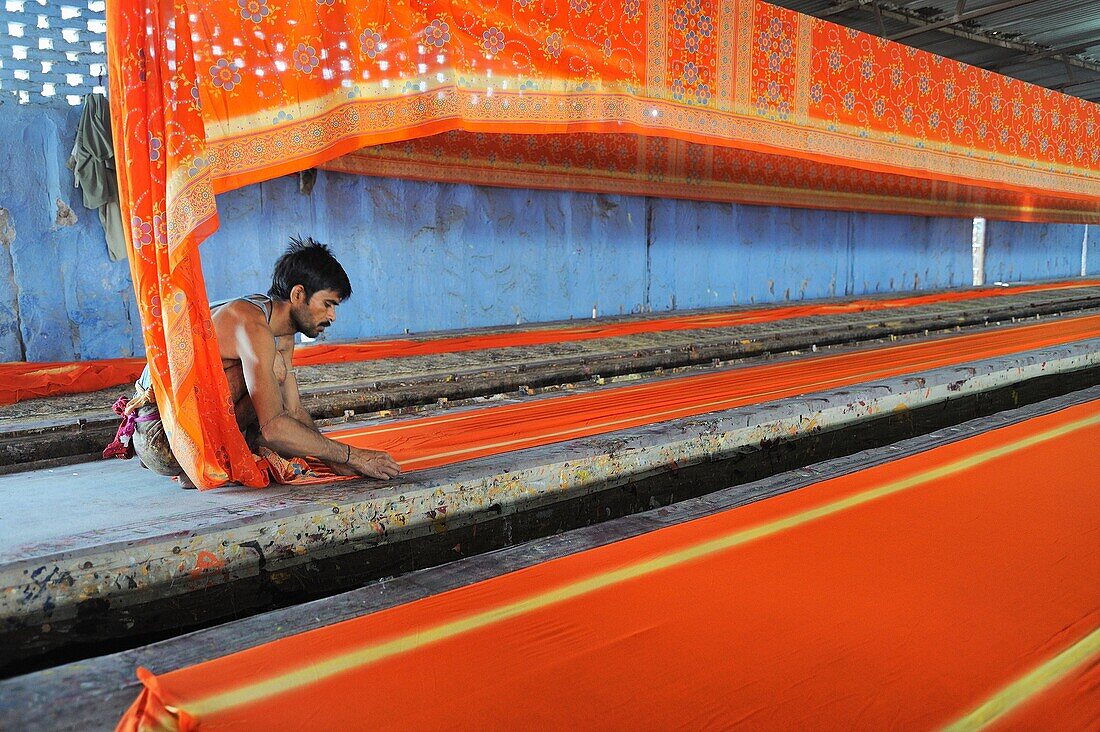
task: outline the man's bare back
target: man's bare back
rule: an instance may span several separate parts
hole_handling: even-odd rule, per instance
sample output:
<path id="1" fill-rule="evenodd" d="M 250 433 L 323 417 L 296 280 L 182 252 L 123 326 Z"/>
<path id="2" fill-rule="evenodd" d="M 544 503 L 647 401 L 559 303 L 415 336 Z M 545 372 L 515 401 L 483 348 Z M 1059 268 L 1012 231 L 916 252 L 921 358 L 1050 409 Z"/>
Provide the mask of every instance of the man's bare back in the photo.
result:
<path id="1" fill-rule="evenodd" d="M 233 402 L 238 425 L 243 433 L 257 425 L 257 416 L 247 389 L 241 359 L 237 349 L 236 333 L 247 320 L 251 328 L 260 329 L 261 323 L 270 330 L 267 320 L 267 312 L 259 308 L 253 301 L 238 299 L 224 304 L 212 311 L 212 319 L 218 339 L 220 356 Z M 276 357 L 272 365 L 272 370 L 278 384 L 283 387 L 292 362 L 295 343 L 293 336 L 278 338 L 272 332 L 270 336 L 276 344 Z M 264 307 L 269 310 L 272 304 L 269 299 Z"/>

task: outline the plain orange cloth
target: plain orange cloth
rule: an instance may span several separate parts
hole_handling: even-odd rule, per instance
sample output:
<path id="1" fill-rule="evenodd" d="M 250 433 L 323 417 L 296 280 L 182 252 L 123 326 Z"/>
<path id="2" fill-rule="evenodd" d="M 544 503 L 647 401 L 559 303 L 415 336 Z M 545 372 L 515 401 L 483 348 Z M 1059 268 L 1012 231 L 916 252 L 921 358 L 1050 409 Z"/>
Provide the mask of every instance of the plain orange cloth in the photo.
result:
<path id="1" fill-rule="evenodd" d="M 160 729 L 622 729 L 716 728 L 791 729 L 937 729 L 956 722 L 971 730 L 991 722 L 1008 729 L 1092 730 L 1100 717 L 1100 691 L 1095 684 L 1100 648 L 1100 452 L 1100 402 L 1090 402 L 747 505 L 277 641 L 164 675 L 139 672 L 146 690 L 119 724 L 119 730 Z"/>
<path id="2" fill-rule="evenodd" d="M 327 433 L 330 437 L 358 446 L 390 452 L 405 471 L 415 471 L 476 458 L 791 397 L 839 389 L 861 383 L 871 382 L 1100 336 L 1100 316 L 1093 315 L 886 347 L 868 348 L 848 353 L 808 356 L 777 363 L 734 368 L 703 375 L 669 378 L 642 384 L 608 388 L 584 394 L 570 394 L 516 404 L 459 411 Z"/>
<path id="3" fill-rule="evenodd" d="M 698 314 L 615 323 L 595 322 L 589 325 L 558 328 L 534 327 L 500 333 L 450 337 L 395 339 L 298 347 L 293 360 L 296 366 L 316 365 L 555 343 L 581 341 L 642 333 L 726 327 L 812 316 L 881 310 L 1027 293 L 1096 286 L 1100 281 L 1083 279 L 1008 287 L 979 288 L 884 299 L 859 299 L 840 302 L 780 306 L 725 313 Z M 147 362 L 143 359 L 130 358 L 61 363 L 41 363 L 19 362 L 0 363 L 0 405 L 16 403 L 25 399 L 72 393 L 90 392 L 136 380 Z"/>

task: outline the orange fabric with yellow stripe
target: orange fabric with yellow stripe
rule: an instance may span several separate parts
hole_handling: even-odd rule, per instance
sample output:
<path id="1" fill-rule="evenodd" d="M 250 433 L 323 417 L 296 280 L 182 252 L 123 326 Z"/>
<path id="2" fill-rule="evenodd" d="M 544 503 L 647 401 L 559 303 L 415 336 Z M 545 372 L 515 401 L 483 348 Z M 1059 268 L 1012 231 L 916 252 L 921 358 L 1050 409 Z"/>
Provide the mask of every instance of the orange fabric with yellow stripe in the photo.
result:
<path id="1" fill-rule="evenodd" d="M 159 676 L 141 672 L 146 689 L 119 726 L 121 730 L 152 729 L 167 707 L 182 729 L 310 728 L 353 729 L 656 728 L 748 725 L 763 728 L 977 728 L 992 723 L 1019 730 L 1053 710 L 1063 729 L 1093 729 L 1100 709 L 1100 695 L 1091 683 L 1100 653 L 1100 568 L 1095 547 L 1100 520 L 1100 403 L 1092 401 L 759 502 L 542 564 Z M 147 726 L 142 710 L 159 712 Z"/>

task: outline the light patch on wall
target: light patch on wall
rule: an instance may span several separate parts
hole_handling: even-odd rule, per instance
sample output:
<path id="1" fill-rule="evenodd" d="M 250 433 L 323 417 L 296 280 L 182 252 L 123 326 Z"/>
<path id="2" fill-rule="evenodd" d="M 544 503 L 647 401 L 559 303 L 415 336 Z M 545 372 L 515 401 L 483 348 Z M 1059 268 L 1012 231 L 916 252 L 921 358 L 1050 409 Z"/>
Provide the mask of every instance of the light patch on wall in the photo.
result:
<path id="1" fill-rule="evenodd" d="M 55 227 L 64 227 L 76 225 L 78 219 L 75 213 L 65 202 L 58 198 L 55 202 L 57 210 L 57 214 L 55 220 Z"/>

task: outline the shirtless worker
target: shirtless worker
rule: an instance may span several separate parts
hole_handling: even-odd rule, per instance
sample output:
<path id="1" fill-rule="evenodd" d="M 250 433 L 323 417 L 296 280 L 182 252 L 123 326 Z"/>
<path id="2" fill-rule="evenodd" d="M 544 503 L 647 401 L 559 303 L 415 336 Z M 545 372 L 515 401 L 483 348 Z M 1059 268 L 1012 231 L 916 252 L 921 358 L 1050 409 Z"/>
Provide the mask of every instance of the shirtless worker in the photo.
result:
<path id="1" fill-rule="evenodd" d="M 339 475 L 360 475 L 386 480 L 400 474 L 399 466 L 387 453 L 353 447 L 324 437 L 302 405 L 294 373 L 291 369 L 295 332 L 315 338 L 335 321 L 335 308 L 351 295 L 352 289 L 346 273 L 327 247 L 311 239 L 292 238 L 289 247 L 276 262 L 268 295 L 250 295 L 211 305 L 212 320 L 238 424 L 251 449 L 261 443 L 284 457 L 317 457 Z M 177 476 L 184 487 L 194 487 L 172 453 L 154 402 L 138 408 L 133 437 L 134 452 L 146 467 L 160 475 Z M 139 400 L 150 386 L 148 367 L 137 383 Z"/>

